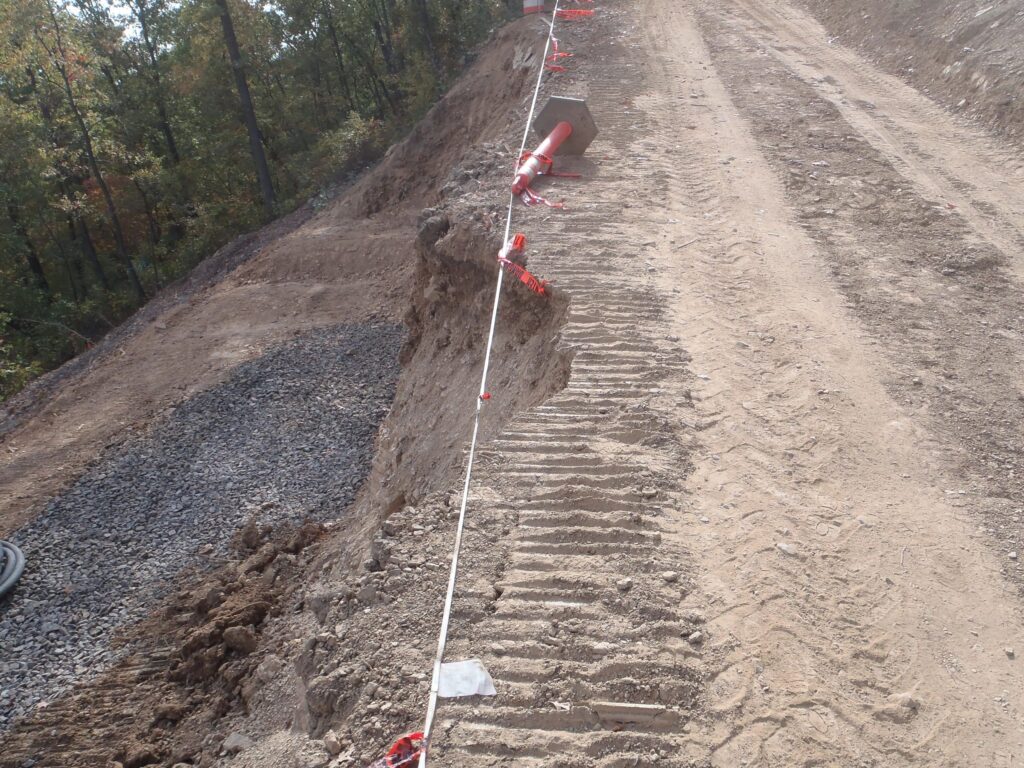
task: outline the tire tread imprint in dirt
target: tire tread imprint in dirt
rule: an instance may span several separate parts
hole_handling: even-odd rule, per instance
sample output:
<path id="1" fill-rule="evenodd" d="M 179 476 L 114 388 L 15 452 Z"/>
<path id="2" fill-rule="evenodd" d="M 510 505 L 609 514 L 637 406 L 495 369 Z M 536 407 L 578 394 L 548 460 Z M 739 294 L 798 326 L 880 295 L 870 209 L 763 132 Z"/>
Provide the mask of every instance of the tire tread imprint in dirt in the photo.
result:
<path id="1" fill-rule="evenodd" d="M 481 554 L 462 571 L 447 657 L 479 656 L 494 677 L 498 692 L 496 699 L 441 702 L 435 759 L 439 765 L 594 766 L 637 765 L 706 766 L 706 750 L 688 737 L 690 719 L 699 716 L 704 664 L 699 639 L 703 616 L 680 605 L 693 585 L 685 543 L 674 531 L 674 521 L 682 512 L 682 483 L 692 466 L 669 417 L 693 407 L 675 384 L 686 376 L 686 352 L 664 325 L 665 294 L 653 284 L 647 253 L 653 242 L 637 241 L 622 225 L 623 213 L 643 212 L 629 202 L 636 197 L 655 198 L 666 195 L 669 176 L 651 160 L 654 148 L 643 136 L 644 115 L 632 102 L 645 86 L 642 62 L 635 54 L 636 24 L 631 3 L 607 3 L 585 25 L 564 24 L 557 34 L 564 47 L 576 53 L 566 77 L 548 79 L 541 100 L 553 92 L 585 97 L 602 131 L 583 159 L 564 161 L 563 170 L 580 170 L 583 181 L 553 180 L 542 194 L 565 198 L 569 211 L 515 208 L 514 230 L 523 230 L 531 247 L 530 268 L 570 295 L 570 313 L 562 334 L 575 356 L 565 390 L 523 414 L 497 438 L 483 447 L 470 499 L 472 521 L 463 547 Z"/>
<path id="2" fill-rule="evenodd" d="M 930 350 L 911 341 L 897 348 L 902 315 L 880 300 L 872 326 L 830 270 L 838 242 L 847 260 L 881 258 L 859 277 L 862 291 L 888 295 L 908 253 L 882 240 L 894 222 L 902 242 L 965 262 L 969 280 L 974 254 L 1007 264 L 988 239 L 954 218 L 955 209 L 921 198 L 851 125 L 800 125 L 822 119 L 814 89 L 786 102 L 771 88 L 779 66 L 737 4 L 657 2 L 646 8 L 647 49 L 653 87 L 640 102 L 651 118 L 651 143 L 665 153 L 672 193 L 667 201 L 638 198 L 643 206 L 660 207 L 661 227 L 655 226 L 663 284 L 680 287 L 674 311 L 684 344 L 693 356 L 695 415 L 678 426 L 696 431 L 695 473 L 687 485 L 695 515 L 684 520 L 696 561 L 696 587 L 684 603 L 706 612 L 713 645 L 696 738 L 706 741 L 713 765 L 964 765 L 1008 765 L 1019 744 L 1019 674 L 1004 649 L 1016 635 L 1021 610 L 998 573 L 1006 551 L 987 551 L 975 533 L 978 496 L 945 493 L 963 484 L 963 470 L 948 459 L 964 455 L 962 436 L 904 397 L 922 391 L 912 350 Z M 839 205 L 817 190 L 810 202 L 791 187 L 786 148 L 821 179 L 837 162 L 852 190 L 852 224 L 830 241 L 813 233 L 840 216 Z M 877 209 L 866 193 L 878 179 L 904 189 L 910 209 Z M 982 288 L 1005 292 L 1013 277 L 981 262 Z M 919 262 L 907 271 L 928 286 L 948 276 L 914 251 Z M 849 165 L 831 157 L 830 132 L 862 151 Z M 951 334 L 944 337 L 969 367 L 984 355 Z M 952 311 L 978 305 L 979 290 Z M 1015 354 L 1011 343 L 988 352 Z M 1000 371 L 1012 382 L 1011 362 Z M 977 403 L 992 396 L 980 388 Z"/>

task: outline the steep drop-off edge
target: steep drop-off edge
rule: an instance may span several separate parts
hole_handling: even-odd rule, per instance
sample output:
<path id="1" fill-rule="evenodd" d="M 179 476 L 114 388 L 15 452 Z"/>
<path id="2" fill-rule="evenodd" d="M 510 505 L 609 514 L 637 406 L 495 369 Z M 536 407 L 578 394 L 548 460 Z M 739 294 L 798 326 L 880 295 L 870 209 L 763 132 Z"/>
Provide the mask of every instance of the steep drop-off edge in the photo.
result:
<path id="1" fill-rule="evenodd" d="M 518 133 L 521 106 L 537 69 L 544 28 L 527 19 L 500 30 L 462 81 L 380 165 L 324 211 L 265 245 L 206 293 L 174 308 L 179 323 L 188 324 L 188 310 L 228 284 L 236 291 L 250 285 L 292 285 L 311 275 L 346 283 L 348 290 L 371 291 L 392 270 L 405 271 L 404 280 L 390 282 L 386 306 L 360 304 L 355 315 L 393 316 L 404 302 L 409 330 L 395 402 L 380 431 L 374 467 L 359 500 L 334 523 L 270 530 L 252 524 L 237 535 L 232 558 L 215 571 L 182 577 L 175 593 L 125 639 L 133 651 L 123 662 L 24 720 L 5 740 L 0 766 L 86 766 L 116 762 L 125 767 L 186 763 L 210 766 L 221 761 L 224 738 L 238 723 L 268 738 L 231 764 L 280 765 L 279 746 L 291 764 L 305 750 L 323 756 L 323 721 L 347 715 L 337 709 L 344 697 L 332 696 L 328 712 L 317 707 L 325 682 L 317 675 L 316 653 L 340 640 L 324 638 L 324 621 L 338 613 L 398 613 L 394 620 L 433 623 L 436 617 L 421 605 L 444 578 L 441 564 L 415 558 L 397 570 L 384 567 L 375 534 L 383 526 L 398 527 L 412 540 L 432 538 L 434 552 L 446 549 L 479 379 L 500 246 L 497 222 L 508 180 L 508 147 L 485 143 Z M 487 406 L 482 429 L 488 435 L 565 384 L 570 359 L 558 336 L 569 302 L 560 294 L 542 298 L 509 284 L 495 345 L 494 398 Z M 417 717 L 394 707 L 388 720 L 361 728 L 370 744 Z M 351 654 L 361 657 L 389 646 L 381 634 L 367 631 Z M 390 672 L 415 685 L 430 660 L 417 658 L 415 667 L 388 664 Z M 338 252 L 355 262 L 354 274 L 369 278 L 353 285 Z M 484 208 L 467 197 L 467 186 L 494 199 Z M 341 235 L 355 232 L 368 236 L 362 247 Z M 344 689 L 364 694 L 355 677 Z M 472 159 L 444 178 L 451 167 L 472 154 Z M 422 204 L 434 203 L 413 223 Z"/>
<path id="2" fill-rule="evenodd" d="M 436 203 L 448 173 L 472 144 L 502 135 L 509 112 L 519 107 L 531 87 L 539 55 L 536 19 L 524 19 L 504 26 L 482 45 L 474 63 L 424 119 L 373 168 L 317 210 L 312 204 L 224 247 L 159 297 L 89 353 L 42 378 L 4 406 L 0 436 L 0 536 L 8 534 L 36 516 L 47 500 L 81 476 L 106 446 L 122 441 L 187 399 L 224 381 L 241 364 L 306 330 L 371 320 L 400 321 L 406 310 L 414 272 L 413 243 L 420 209 Z"/>

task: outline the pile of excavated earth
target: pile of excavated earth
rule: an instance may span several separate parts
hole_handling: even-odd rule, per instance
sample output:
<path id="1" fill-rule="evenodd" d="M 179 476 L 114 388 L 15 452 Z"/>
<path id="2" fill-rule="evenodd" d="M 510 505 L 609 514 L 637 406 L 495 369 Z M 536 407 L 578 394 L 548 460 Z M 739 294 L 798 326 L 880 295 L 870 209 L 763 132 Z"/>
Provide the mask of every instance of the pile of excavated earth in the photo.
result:
<path id="1" fill-rule="evenodd" d="M 505 280 L 446 659 L 480 659 L 498 694 L 440 701 L 430 764 L 493 767 L 980 766 L 1010 768 L 1024 755 L 1024 620 L 1018 588 L 1024 581 L 1024 384 L 1024 165 L 1018 151 L 1024 14 L 1012 3 L 785 0 L 596 0 L 592 16 L 555 20 L 565 71 L 545 73 L 539 94 L 585 98 L 601 132 L 583 157 L 556 158 L 556 169 L 579 175 L 538 180 L 537 191 L 567 208 L 515 206 L 512 231 L 525 234 L 527 269 L 552 283 L 544 297 Z M 0 535 L 23 548 L 29 564 L 17 588 L 0 602 L 0 768 L 364 768 L 424 719 L 501 248 L 512 169 L 550 28 L 539 14 L 497 29 L 446 96 L 379 164 L 348 185 L 220 251 L 86 355 L 39 380 L 7 405 L 0 431 Z"/>

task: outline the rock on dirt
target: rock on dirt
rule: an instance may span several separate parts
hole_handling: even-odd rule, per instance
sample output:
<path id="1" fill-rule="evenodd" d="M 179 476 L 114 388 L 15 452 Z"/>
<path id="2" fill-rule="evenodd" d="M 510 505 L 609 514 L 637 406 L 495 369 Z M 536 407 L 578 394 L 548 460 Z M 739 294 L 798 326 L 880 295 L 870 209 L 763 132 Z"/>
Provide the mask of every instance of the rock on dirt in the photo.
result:
<path id="1" fill-rule="evenodd" d="M 233 732 L 226 737 L 221 747 L 223 752 L 227 754 L 236 754 L 240 752 L 253 747 L 254 743 L 252 739 L 244 734 L 237 732 Z"/>
<path id="2" fill-rule="evenodd" d="M 907 723 L 916 717 L 921 706 L 920 701 L 908 692 L 904 692 L 891 695 L 887 698 L 885 703 L 876 707 L 873 714 L 876 719 L 892 721 L 898 723 Z"/>
<path id="3" fill-rule="evenodd" d="M 0 610 L 0 692 L 0 733 L 41 700 L 51 700 L 76 681 L 107 669 L 123 652 L 110 647 L 114 632 L 139 618 L 174 587 L 178 572 L 214 563 L 223 556 L 234 533 L 250 518 L 267 525 L 323 518 L 349 506 L 370 468 L 377 429 L 393 398 L 403 330 L 389 323 L 328 328 L 308 334 L 238 368 L 226 382 L 187 401 L 151 430 L 110 448 L 83 477 L 11 538 L 25 550 L 29 565 L 17 590 Z M 243 626 L 232 628 L 224 639 L 235 652 L 248 653 L 255 648 L 253 631 Z M 273 552 L 260 547 L 240 566 L 244 573 L 262 569 Z M 208 611 L 225 598 L 214 587 L 201 597 Z M 242 537 L 259 541 L 259 529 Z"/>
<path id="4" fill-rule="evenodd" d="M 259 680 L 264 683 L 270 683 L 284 668 L 284 663 L 278 656 L 271 654 L 266 657 L 259 665 L 256 670 L 256 675 Z"/>
<path id="5" fill-rule="evenodd" d="M 223 635 L 223 639 L 227 647 L 243 654 L 249 654 L 256 650 L 258 646 L 258 639 L 253 625 L 247 626 L 232 626 L 224 630 Z"/>
<path id="6" fill-rule="evenodd" d="M 324 746 L 328 753 L 332 755 L 338 755 L 342 750 L 342 744 L 338 736 L 334 730 L 328 730 L 323 737 Z"/>

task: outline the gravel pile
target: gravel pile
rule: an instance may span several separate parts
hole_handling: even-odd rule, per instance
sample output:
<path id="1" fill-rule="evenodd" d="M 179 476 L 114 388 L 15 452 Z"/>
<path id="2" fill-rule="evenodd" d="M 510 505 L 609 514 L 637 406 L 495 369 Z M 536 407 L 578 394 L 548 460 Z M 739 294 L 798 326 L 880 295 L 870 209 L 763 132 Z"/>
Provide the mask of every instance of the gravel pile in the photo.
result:
<path id="1" fill-rule="evenodd" d="M 161 424 L 110 449 L 79 481 L 11 539 L 23 549 L 29 564 L 17 589 L 0 604 L 0 732 L 40 702 L 50 700 L 78 679 L 102 670 L 116 658 L 109 644 L 116 629 L 145 615 L 159 597 L 175 586 L 175 576 L 223 553 L 232 534 L 252 517 L 270 524 L 334 517 L 351 502 L 370 467 L 378 424 L 390 407 L 399 370 L 398 351 L 404 335 L 400 325 L 339 326 L 305 335 L 242 367 L 225 383 L 186 402 Z"/>

